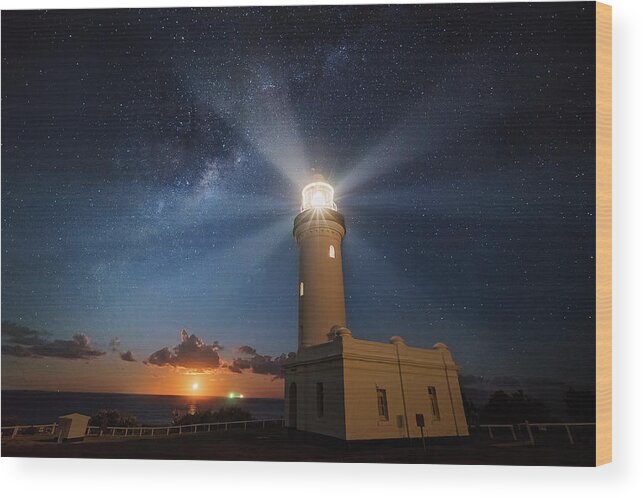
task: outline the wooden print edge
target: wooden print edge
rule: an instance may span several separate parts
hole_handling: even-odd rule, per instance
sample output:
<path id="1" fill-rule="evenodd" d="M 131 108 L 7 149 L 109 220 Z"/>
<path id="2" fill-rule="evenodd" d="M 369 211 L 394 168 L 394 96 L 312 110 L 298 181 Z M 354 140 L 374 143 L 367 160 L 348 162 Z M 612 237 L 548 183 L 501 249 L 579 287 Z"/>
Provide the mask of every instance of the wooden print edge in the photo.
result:
<path id="1" fill-rule="evenodd" d="M 612 161 L 612 31 L 612 6 L 596 2 L 596 466 L 612 462 L 612 262 L 612 223 L 611 219 Z"/>

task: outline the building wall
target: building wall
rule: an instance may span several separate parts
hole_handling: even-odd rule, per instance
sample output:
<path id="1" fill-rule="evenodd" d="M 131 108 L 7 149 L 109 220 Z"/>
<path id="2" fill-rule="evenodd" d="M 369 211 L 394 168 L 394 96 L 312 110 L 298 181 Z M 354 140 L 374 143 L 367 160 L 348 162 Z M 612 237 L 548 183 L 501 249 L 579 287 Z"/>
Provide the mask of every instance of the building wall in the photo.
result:
<path id="1" fill-rule="evenodd" d="M 422 436 L 416 424 L 416 414 L 423 413 L 425 422 L 424 434 L 429 437 L 466 436 L 468 432 L 459 385 L 456 366 L 447 348 L 430 349 L 412 348 L 402 344 L 389 344 L 357 340 L 349 336 L 303 350 L 286 370 L 286 426 L 349 440 L 390 439 Z M 289 417 L 289 387 L 292 382 L 297 383 L 297 424 Z M 378 410 L 377 389 L 385 389 L 389 419 L 383 421 Z M 317 417 L 316 386 L 318 382 L 324 383 L 324 417 Z M 433 417 L 428 386 L 435 388 L 439 417 Z"/>
<path id="2" fill-rule="evenodd" d="M 313 348 L 298 355 L 298 362 L 293 366 L 286 367 L 285 378 L 285 408 L 286 426 L 302 430 L 344 439 L 345 435 L 344 389 L 342 359 L 338 352 L 340 344 L 332 343 L 326 343 Z M 293 382 L 297 387 L 297 415 L 296 420 L 292 419 L 290 411 L 291 402 L 290 395 L 290 387 Z M 318 408 L 317 383 L 323 384 L 323 415 L 319 417 Z"/>
<path id="3" fill-rule="evenodd" d="M 387 363 L 358 359 L 346 359 L 344 362 L 345 380 L 346 410 L 346 440 L 402 438 L 407 436 L 401 392 L 399 388 L 399 376 L 396 364 L 391 362 Z M 386 390 L 388 410 L 388 420 L 381 420 L 378 411 L 377 388 Z"/>
<path id="4" fill-rule="evenodd" d="M 64 440 L 76 440 L 84 438 L 90 417 L 79 414 L 70 414 L 58 418 L 59 434 Z"/>
<path id="5" fill-rule="evenodd" d="M 455 436 L 467 436 L 468 432 L 457 374 L 457 368 L 448 350 L 411 348 L 403 344 L 388 344 L 349 339 L 344 347 L 344 377 L 346 400 L 346 438 L 351 440 L 360 439 L 384 439 L 422 436 L 420 429 L 416 424 L 416 414 L 423 414 L 425 422 L 424 436 L 434 437 Z M 382 420 L 378 412 L 377 388 L 386 390 L 388 410 L 388 420 Z M 428 386 L 435 388 L 439 418 L 433 416 Z"/>

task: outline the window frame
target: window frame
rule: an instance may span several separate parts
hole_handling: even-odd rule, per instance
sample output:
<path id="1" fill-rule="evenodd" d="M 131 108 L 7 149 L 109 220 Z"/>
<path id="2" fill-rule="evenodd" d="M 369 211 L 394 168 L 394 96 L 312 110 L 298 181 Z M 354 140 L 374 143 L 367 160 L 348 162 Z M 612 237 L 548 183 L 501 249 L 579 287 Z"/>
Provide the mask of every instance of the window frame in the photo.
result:
<path id="1" fill-rule="evenodd" d="M 427 386 L 427 390 L 430 402 L 431 416 L 432 421 L 440 421 L 440 412 L 437 394 L 437 390 L 435 386 Z"/>
<path id="2" fill-rule="evenodd" d="M 377 387 L 376 386 L 377 405 L 379 421 L 384 422 L 389 422 L 390 418 L 388 406 L 388 402 L 386 389 Z"/>

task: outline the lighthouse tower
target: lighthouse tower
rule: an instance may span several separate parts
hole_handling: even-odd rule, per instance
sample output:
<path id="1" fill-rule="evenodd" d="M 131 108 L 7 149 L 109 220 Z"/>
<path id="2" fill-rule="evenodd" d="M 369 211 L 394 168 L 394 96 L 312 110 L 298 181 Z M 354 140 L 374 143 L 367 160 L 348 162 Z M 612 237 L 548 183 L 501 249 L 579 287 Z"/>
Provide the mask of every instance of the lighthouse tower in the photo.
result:
<path id="1" fill-rule="evenodd" d="M 317 174 L 303 189 L 301 211 L 295 218 L 293 233 L 299 249 L 299 280 L 298 284 L 299 316 L 298 351 L 284 362 L 285 425 L 290 428 L 348 440 L 419 438 L 425 436 L 424 426 L 430 437 L 463 436 L 468 434 L 459 384 L 458 369 L 448 348 L 441 341 L 429 349 L 411 347 L 392 329 L 393 337 L 386 343 L 357 339 L 346 326 L 342 262 L 342 241 L 346 232 L 344 218 L 336 209 L 333 187 Z M 397 320 L 404 321 L 404 315 Z"/>
<path id="2" fill-rule="evenodd" d="M 332 328 L 336 326 L 346 327 L 341 243 L 346 232 L 344 218 L 338 211 L 334 199 L 334 188 L 320 175 L 314 175 L 312 183 L 305 186 L 302 192 L 301 213 L 295 218 L 293 234 L 299 247 L 299 320 L 298 343 L 299 350 L 329 341 Z"/>

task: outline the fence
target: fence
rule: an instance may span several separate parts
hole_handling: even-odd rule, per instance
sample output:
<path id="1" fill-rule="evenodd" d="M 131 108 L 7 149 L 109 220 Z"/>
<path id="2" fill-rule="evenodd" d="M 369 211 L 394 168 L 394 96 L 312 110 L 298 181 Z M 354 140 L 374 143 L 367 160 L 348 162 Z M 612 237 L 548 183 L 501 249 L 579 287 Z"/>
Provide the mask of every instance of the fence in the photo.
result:
<path id="1" fill-rule="evenodd" d="M 52 424 L 30 425 L 12 426 L 2 427 L 1 430 L 2 437 L 9 437 L 12 439 L 18 435 L 23 434 L 23 435 L 42 434 L 54 434 L 57 423 Z"/>
<path id="2" fill-rule="evenodd" d="M 565 429 L 570 444 L 574 445 L 575 443 L 571 428 L 574 427 L 584 427 L 595 426 L 595 423 L 578 423 L 574 422 L 552 423 L 530 423 L 528 420 L 523 423 L 515 424 L 487 424 L 474 426 L 480 428 L 487 428 L 490 440 L 494 438 L 494 429 L 509 429 L 514 441 L 518 441 L 518 440 L 515 428 L 525 427 L 531 446 L 536 444 L 532 428 L 536 427 L 540 430 L 546 429 L 548 427 L 560 427 Z"/>
<path id="3" fill-rule="evenodd" d="M 193 424 L 158 427 L 151 426 L 147 427 L 140 426 L 136 427 L 109 427 L 103 428 L 96 426 L 87 426 L 86 436 L 97 437 L 151 437 L 175 435 L 202 433 L 217 431 L 227 431 L 233 429 L 264 428 L 271 427 L 283 427 L 285 422 L 283 418 L 278 419 L 269 419 Z M 42 425 L 27 425 L 2 427 L 2 437 L 8 437 L 12 439 L 19 435 L 48 434 L 54 435 L 57 423 Z"/>
<path id="4" fill-rule="evenodd" d="M 86 436 L 93 437 L 154 437 L 224 431 L 235 429 L 259 428 L 264 429 L 268 427 L 284 427 L 285 421 L 282 417 L 278 419 L 248 420 L 242 421 L 190 424 L 158 427 L 145 427 L 141 426 L 135 427 L 111 427 L 101 428 L 97 426 L 87 426 Z M 535 445 L 536 441 L 532 429 L 537 428 L 541 430 L 548 427 L 557 427 L 564 428 L 570 444 L 575 444 L 571 428 L 580 427 L 595 427 L 595 423 L 578 423 L 574 422 L 562 423 L 532 423 L 525 421 L 524 423 L 514 424 L 485 424 L 470 427 L 475 428 L 487 429 L 490 440 L 494 439 L 500 430 L 508 430 L 514 441 L 519 441 L 516 428 L 520 429 L 524 427 L 531 445 Z M 57 424 L 51 424 L 11 426 L 2 427 L 2 437 L 8 437 L 12 439 L 19 435 L 48 434 L 54 435 Z"/>

